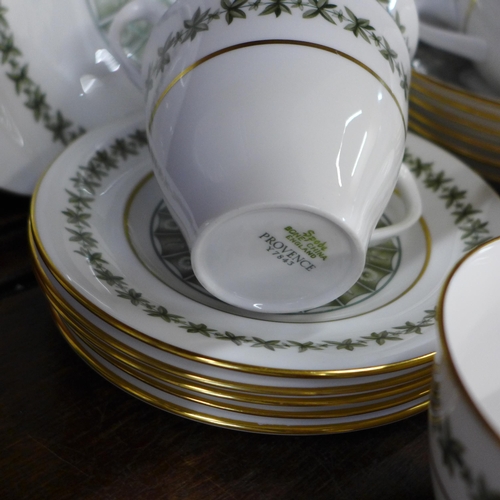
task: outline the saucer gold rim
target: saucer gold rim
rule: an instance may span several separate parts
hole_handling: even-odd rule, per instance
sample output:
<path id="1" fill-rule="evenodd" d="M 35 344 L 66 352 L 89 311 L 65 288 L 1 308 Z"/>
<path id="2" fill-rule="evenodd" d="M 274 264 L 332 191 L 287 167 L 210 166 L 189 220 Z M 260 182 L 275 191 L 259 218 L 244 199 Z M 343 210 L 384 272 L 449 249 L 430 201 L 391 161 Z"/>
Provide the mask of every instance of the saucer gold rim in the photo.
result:
<path id="1" fill-rule="evenodd" d="M 157 389 L 182 399 L 213 408 L 252 416 L 272 418 L 305 419 L 343 418 L 362 415 L 373 412 L 387 410 L 395 406 L 407 403 L 419 398 L 428 396 L 430 392 L 429 387 L 419 389 L 409 392 L 403 396 L 395 398 L 383 403 L 371 403 L 358 406 L 351 406 L 346 408 L 308 409 L 301 407 L 301 411 L 295 411 L 286 407 L 282 409 L 268 409 L 260 403 L 247 402 L 240 399 L 226 400 L 212 399 L 217 396 L 208 397 L 206 394 L 189 391 L 186 387 L 180 388 L 176 385 L 169 382 L 162 381 L 138 370 L 101 350 L 92 342 L 88 343 L 84 337 L 77 337 L 108 362 L 125 373 Z M 246 406 L 251 404 L 256 406 Z"/>
<path id="2" fill-rule="evenodd" d="M 438 334 L 443 356 L 447 360 L 447 365 L 452 376 L 469 407 L 475 414 L 482 426 L 492 437 L 500 445 L 500 434 L 493 428 L 479 409 L 477 405 L 473 400 L 469 392 L 466 388 L 453 360 L 447 340 L 446 329 L 444 322 L 443 312 L 444 308 L 444 303 L 451 281 L 461 266 L 478 252 L 494 242 L 500 242 L 500 237 L 496 237 L 476 247 L 462 258 L 454 267 L 450 273 L 442 288 L 438 303 L 437 315 L 438 325 Z"/>
<path id="3" fill-rule="evenodd" d="M 479 95 L 461 88 L 449 84 L 429 75 L 422 74 L 416 70 L 412 70 L 412 86 L 417 85 L 416 81 L 420 80 L 426 84 L 436 86 L 450 94 L 456 94 L 463 97 L 500 109 L 500 100 Z M 500 116 L 496 118 L 500 121 Z"/>
<path id="4" fill-rule="evenodd" d="M 414 118 L 413 112 L 409 112 L 412 119 L 409 126 L 410 130 L 435 143 L 451 151 L 471 159 L 490 166 L 496 167 L 500 166 L 500 161 L 480 154 L 472 150 L 454 142 L 448 140 L 444 137 L 444 133 L 436 134 L 431 132 L 424 126 L 418 124 Z"/>
<path id="5" fill-rule="evenodd" d="M 180 387 L 208 395 L 247 403 L 280 406 L 330 406 L 359 403 L 372 403 L 379 400 L 399 396 L 403 403 L 409 391 L 426 390 L 430 388 L 430 376 L 385 390 L 343 395 L 331 397 L 310 397 L 302 398 L 293 396 L 283 397 L 272 395 L 253 394 L 239 391 L 214 389 L 207 386 L 188 382 L 163 370 L 109 347 L 104 340 L 93 335 L 76 324 L 54 305 L 55 310 L 59 315 L 85 343 L 90 344 L 93 350 L 103 352 L 136 370 L 162 382 L 172 383 Z"/>
<path id="6" fill-rule="evenodd" d="M 251 394 L 234 391 L 223 391 L 202 387 L 179 380 L 167 375 L 162 371 L 128 357 L 118 352 L 113 352 L 87 332 L 73 328 L 74 332 L 85 342 L 98 352 L 106 353 L 107 359 L 116 359 L 120 362 L 145 375 L 159 381 L 173 384 L 179 387 L 211 396 L 247 403 L 283 407 L 290 406 L 294 407 L 339 406 L 353 404 L 376 404 L 373 402 L 393 396 L 395 401 L 405 402 L 407 397 L 410 393 L 414 394 L 418 391 L 424 391 L 427 395 L 430 388 L 430 375 L 424 379 L 389 390 L 380 392 L 376 391 L 376 394 L 366 393 L 328 397 L 313 397 L 303 398 L 291 396 L 287 397 L 281 397 Z M 384 402 L 376 409 L 383 409 Z"/>
<path id="7" fill-rule="evenodd" d="M 484 152 L 490 152 L 493 154 L 500 154 L 500 143 L 496 144 L 488 142 L 482 141 L 467 134 L 453 129 L 446 125 L 433 120 L 426 116 L 425 116 L 420 112 L 413 108 L 410 114 L 413 119 L 418 121 L 423 124 L 429 129 L 437 131 L 439 135 L 444 134 L 458 141 L 462 144 L 467 144 L 480 149 Z"/>
<path id="8" fill-rule="evenodd" d="M 357 403 L 365 403 L 405 394 L 411 390 L 426 389 L 430 387 L 430 373 L 425 377 L 418 378 L 407 383 L 398 385 L 384 389 L 366 392 L 339 395 L 331 397 L 319 396 L 301 398 L 294 395 L 283 397 L 272 394 L 256 394 L 234 390 L 214 389 L 206 385 L 199 385 L 190 381 L 186 381 L 171 372 L 174 370 L 165 371 L 168 365 L 159 366 L 143 362 L 144 355 L 140 359 L 126 352 L 111 348 L 102 337 L 102 331 L 98 338 L 87 330 L 76 324 L 54 305 L 59 314 L 80 337 L 102 351 L 114 357 L 149 376 L 168 382 L 175 383 L 188 389 L 206 393 L 214 396 L 240 400 L 248 403 L 290 406 L 327 406 Z"/>
<path id="9" fill-rule="evenodd" d="M 441 107 L 436 103 L 426 100 L 419 96 L 414 92 L 411 97 L 411 105 L 416 106 L 436 116 L 453 122 L 462 125 L 468 129 L 487 134 L 492 136 L 492 140 L 497 140 L 500 133 L 500 125 L 496 128 L 481 124 L 452 112 L 448 109 Z"/>
<path id="10" fill-rule="evenodd" d="M 74 339 L 71 334 L 58 326 L 63 336 L 74 351 L 92 368 L 104 378 L 126 392 L 158 408 L 188 419 L 230 429 L 269 434 L 311 435 L 320 434 L 342 433 L 371 428 L 405 419 L 426 410 L 429 405 L 428 401 L 417 403 L 413 406 L 384 416 L 350 423 L 313 425 L 284 425 L 262 424 L 251 422 L 245 422 L 234 419 L 230 419 L 194 411 L 164 400 L 137 387 L 111 371 L 97 361 L 88 353 L 83 350 Z"/>
<path id="11" fill-rule="evenodd" d="M 413 372 L 383 380 L 339 387 L 298 388 L 288 388 L 249 384 L 245 384 L 203 376 L 190 372 L 160 361 L 132 348 L 113 338 L 94 325 L 76 312 L 64 300 L 51 286 L 50 282 L 35 262 L 35 272 L 40 284 L 50 304 L 57 309 L 58 314 L 73 326 L 84 329 L 86 333 L 106 346 L 101 347 L 110 354 L 119 352 L 143 366 L 151 367 L 165 374 L 181 378 L 190 384 L 199 384 L 220 390 L 232 390 L 240 393 L 266 395 L 275 399 L 277 403 L 281 403 L 275 398 L 282 396 L 288 397 L 293 396 L 300 402 L 299 396 L 305 396 L 304 403 L 311 404 L 310 396 L 323 396 L 325 402 L 331 399 L 332 403 L 339 403 L 342 397 L 348 397 L 350 402 L 367 400 L 400 394 L 409 390 L 428 385 L 430 380 L 431 366 L 420 369 Z M 333 400 L 327 396 L 334 396 Z"/>
<path id="12" fill-rule="evenodd" d="M 197 354 L 163 342 L 153 338 L 120 322 L 97 307 L 75 289 L 66 281 L 43 248 L 37 228 L 35 212 L 35 207 L 38 189 L 34 194 L 31 205 L 30 226 L 34 244 L 42 260 L 59 284 L 76 300 L 91 312 L 107 323 L 132 337 L 147 343 L 155 347 L 190 360 L 215 366 L 244 372 L 287 377 L 330 378 L 346 378 L 361 377 L 378 374 L 385 374 L 426 364 L 432 361 L 435 353 L 431 352 L 414 358 L 383 365 L 366 367 L 355 369 L 331 370 L 304 370 L 282 369 L 254 366 L 246 364 L 226 361 Z"/>

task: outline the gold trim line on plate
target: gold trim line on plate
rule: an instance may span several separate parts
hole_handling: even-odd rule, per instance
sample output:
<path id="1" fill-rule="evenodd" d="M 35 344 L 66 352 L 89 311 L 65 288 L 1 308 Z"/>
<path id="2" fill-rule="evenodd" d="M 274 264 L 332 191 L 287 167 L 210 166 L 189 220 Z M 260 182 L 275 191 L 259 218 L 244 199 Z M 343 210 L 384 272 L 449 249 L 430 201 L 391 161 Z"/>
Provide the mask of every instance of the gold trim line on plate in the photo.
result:
<path id="1" fill-rule="evenodd" d="M 456 110 L 474 117 L 488 121 L 494 124 L 500 123 L 500 114 L 492 113 L 479 108 L 473 103 L 469 104 L 455 100 L 448 96 L 452 93 L 447 90 L 447 96 L 440 93 L 432 89 L 428 89 L 416 82 L 413 82 L 411 88 L 409 101 L 412 102 L 412 93 L 416 91 L 443 106 L 447 106 L 451 109 Z"/>
<path id="2" fill-rule="evenodd" d="M 311 42 L 297 40 L 283 39 L 264 39 L 236 44 L 219 50 L 205 56 L 184 69 L 178 75 L 174 77 L 160 95 L 153 107 L 147 128 L 151 132 L 152 125 L 157 112 L 163 100 L 170 91 L 183 77 L 202 64 L 216 57 L 233 51 L 255 46 L 268 45 L 295 45 L 322 50 L 341 57 L 354 63 L 366 71 L 378 81 L 387 91 L 394 101 L 398 109 L 402 119 L 404 128 L 406 135 L 407 129 L 407 122 L 398 100 L 394 93 L 389 86 L 381 77 L 365 64 L 348 54 L 328 46 Z"/>
<path id="3" fill-rule="evenodd" d="M 471 91 L 457 87 L 431 76 L 420 73 L 416 70 L 412 70 L 412 81 L 410 89 L 410 96 L 412 87 L 421 85 L 416 81 L 420 80 L 423 84 L 436 86 L 440 88 L 450 95 L 456 94 L 476 102 L 475 104 L 481 104 L 496 108 L 500 111 L 500 100 L 476 94 Z M 472 103 L 469 105 L 463 104 L 466 106 L 472 111 L 475 109 Z M 439 95 L 432 91 L 428 93 Z M 496 116 L 500 119 L 499 115 L 494 115 Z M 450 102 L 456 102 L 455 100 Z"/>
<path id="4" fill-rule="evenodd" d="M 417 382 L 422 385 L 430 375 L 432 366 L 430 363 L 424 367 L 406 374 L 364 384 L 352 384 L 341 386 L 309 388 L 297 387 L 276 387 L 223 381 L 219 379 L 202 376 L 168 365 L 137 351 L 138 360 L 154 366 L 169 370 L 178 376 L 184 378 L 190 382 L 199 382 L 213 386 L 234 389 L 239 392 L 288 396 L 296 396 L 301 395 L 306 396 L 343 395 L 357 393 L 364 393 L 377 391 L 398 390 L 405 387 L 405 384 Z M 54 303 L 62 312 L 65 318 L 69 315 L 72 321 L 76 322 L 93 336 L 103 340 L 103 336 L 108 336 L 103 331 L 75 311 L 53 289 L 49 289 L 52 285 L 45 276 L 41 276 L 42 270 L 34 269 L 36 276 L 49 302 Z M 122 344 L 114 338 L 110 337 L 114 343 Z"/>
<path id="5" fill-rule="evenodd" d="M 144 176 L 137 184 L 130 194 L 126 202 L 123 217 L 123 226 L 125 236 L 131 250 L 137 259 L 148 272 L 157 279 L 169 287 L 170 285 L 145 262 L 136 250 L 131 238 L 128 224 L 130 211 L 135 198 L 147 182 L 155 175 L 152 171 Z M 364 315 L 372 313 L 389 305 L 400 299 L 414 288 L 423 276 L 428 266 L 431 257 L 432 245 L 432 238 L 427 224 L 424 218 L 420 217 L 419 221 L 425 240 L 425 247 L 426 249 L 425 258 L 420 271 L 412 283 L 398 295 L 387 302 L 367 311 L 357 314 L 356 317 L 360 317 Z M 228 311 L 221 308 L 222 312 L 236 316 L 247 318 L 262 319 L 266 321 L 272 321 L 279 322 L 279 319 L 268 319 L 262 314 L 246 314 L 243 312 L 240 314 L 235 310 Z M 354 317 L 355 316 L 347 316 L 337 319 L 312 319 L 306 323 L 321 323 L 341 321 Z M 189 299 L 207 306 L 212 307 L 209 303 L 200 302 L 176 288 L 172 288 L 178 293 L 183 295 Z M 286 319 L 286 323 L 293 324 L 304 324 L 304 321 L 294 321 Z M 395 193 L 399 196 L 399 192 L 395 189 Z M 174 279 L 178 279 L 182 282 L 181 278 L 174 277 Z M 317 314 L 324 315 L 329 313 L 319 313 Z"/>
<path id="6" fill-rule="evenodd" d="M 53 302 L 53 306 L 58 314 L 73 331 L 77 335 L 88 344 L 92 344 L 99 352 L 104 352 L 109 356 L 113 357 L 148 376 L 155 378 L 161 381 L 173 384 L 179 387 L 211 396 L 239 401 L 246 403 L 279 406 L 330 406 L 360 403 L 367 403 L 397 396 L 403 397 L 411 391 L 429 389 L 431 379 L 430 375 L 423 379 L 418 379 L 409 383 L 386 390 L 376 391 L 366 393 L 342 395 L 334 397 L 312 397 L 302 398 L 293 396 L 283 397 L 249 393 L 231 390 L 215 390 L 209 386 L 196 384 L 177 376 L 170 371 L 166 372 L 155 364 L 146 363 L 130 354 L 128 349 L 123 350 L 110 348 L 106 341 L 104 332 L 98 337 L 82 327 L 66 316 L 64 312 Z"/>
<path id="7" fill-rule="evenodd" d="M 477 148 L 485 152 L 495 154 L 500 154 L 500 140 L 497 144 L 487 143 L 470 136 L 469 134 L 460 132 L 453 129 L 449 128 L 448 124 L 444 124 L 433 120 L 429 117 L 424 115 L 416 109 L 414 107 L 410 112 L 410 118 L 416 120 L 441 133 L 444 133 L 450 137 L 455 139 L 463 144 L 467 144 Z"/>
<path id="8" fill-rule="evenodd" d="M 54 264 L 44 249 L 37 227 L 36 220 L 35 208 L 37 198 L 35 194 L 32 200 L 31 228 L 34 238 L 34 242 L 42 260 L 59 284 L 74 298 L 91 312 L 110 325 L 133 337 L 146 342 L 160 349 L 191 360 L 222 368 L 248 373 L 281 377 L 322 378 L 349 378 L 391 373 L 397 371 L 423 365 L 432 361 L 434 356 L 434 352 L 429 353 L 409 359 L 397 362 L 354 369 L 324 370 L 304 370 L 282 369 L 256 366 L 223 360 L 200 355 L 155 339 L 117 320 L 96 306 L 74 288 L 67 281 Z"/>
<path id="9" fill-rule="evenodd" d="M 500 142 L 500 123 L 495 129 L 473 121 L 469 118 L 465 118 L 456 114 L 451 113 L 447 110 L 417 96 L 421 92 L 417 91 L 412 93 L 410 100 L 410 108 L 415 105 L 441 118 L 445 118 L 453 123 L 457 123 L 471 129 L 475 132 L 481 132 L 493 136 L 492 139 L 496 140 L 497 143 Z"/>
<path id="10" fill-rule="evenodd" d="M 113 346 L 108 345 L 106 335 L 103 331 L 98 336 L 92 333 L 82 325 L 76 324 L 73 318 L 69 318 L 57 304 L 52 303 L 58 313 L 80 337 L 84 338 L 109 355 L 115 357 L 150 376 L 169 382 L 174 382 L 180 386 L 215 396 L 241 400 L 249 403 L 296 406 L 328 406 L 342 404 L 361 403 L 399 395 L 415 389 L 429 388 L 430 382 L 430 368 L 426 377 L 421 377 L 404 384 L 399 384 L 391 388 L 360 393 L 354 393 L 327 397 L 319 396 L 300 398 L 293 394 L 286 397 L 259 393 L 253 394 L 236 390 L 215 390 L 210 386 L 205 384 L 199 385 L 177 374 L 175 367 L 172 371 L 168 366 L 163 364 L 152 358 L 144 363 L 144 355 L 138 356 L 127 346 L 117 346 L 119 342 L 112 338 Z"/>
<path id="11" fill-rule="evenodd" d="M 414 117 L 412 113 L 410 113 L 410 130 L 449 150 L 479 162 L 496 167 L 500 167 L 500 160 L 495 160 L 490 157 L 479 154 L 472 150 L 455 143 L 444 138 L 444 134 L 439 134 L 433 133 L 423 126 L 418 124 L 418 119 Z"/>
<path id="12" fill-rule="evenodd" d="M 446 327 L 444 323 L 443 310 L 447 292 L 449 286 L 451 281 L 464 262 L 483 249 L 494 242 L 500 242 L 500 236 L 489 240 L 476 247 L 464 256 L 453 268 L 449 274 L 442 288 L 438 303 L 436 318 L 438 322 L 438 338 L 442 348 L 443 356 L 446 360 L 450 373 L 457 384 L 464 398 L 467 402 L 469 406 L 476 415 L 484 428 L 495 440 L 500 445 L 500 434 L 493 428 L 479 409 L 466 388 L 456 367 L 447 342 Z"/>
<path id="13" fill-rule="evenodd" d="M 409 392 L 403 396 L 386 401 L 355 406 L 350 405 L 345 408 L 334 408 L 310 409 L 303 407 L 296 410 L 278 406 L 273 409 L 269 409 L 258 403 L 254 405 L 240 400 L 230 401 L 210 398 L 203 394 L 191 391 L 185 388 L 181 389 L 177 386 L 151 377 L 101 350 L 94 343 L 88 343 L 85 338 L 78 336 L 77 332 L 71 331 L 91 349 L 109 363 L 125 373 L 156 389 L 187 401 L 217 409 L 248 415 L 270 418 L 305 419 L 342 418 L 351 417 L 379 411 L 383 411 L 415 400 L 429 395 L 430 390 L 429 386 Z"/>
<path id="14" fill-rule="evenodd" d="M 326 387 L 310 388 L 305 389 L 301 387 L 291 388 L 259 386 L 240 383 L 232 383 L 218 379 L 212 379 L 183 370 L 150 357 L 122 343 L 104 332 L 76 312 L 57 293 L 48 279 L 42 275 L 43 271 L 35 266 L 34 271 L 41 287 L 50 303 L 55 306 L 61 317 L 73 327 L 84 328 L 87 333 L 102 343 L 106 344 L 108 354 L 119 351 L 128 357 L 132 357 L 141 365 L 145 365 L 168 375 L 172 375 L 189 383 L 200 383 L 204 386 L 233 390 L 239 393 L 273 396 L 288 396 L 288 402 L 291 396 L 306 396 L 305 401 L 310 404 L 310 396 L 337 396 L 333 398 L 321 398 L 325 401 L 339 402 L 338 396 L 349 397 L 351 402 L 371 399 L 400 394 L 409 390 L 427 385 L 430 381 L 431 366 L 426 367 L 404 375 L 362 385 L 352 385 L 330 388 Z M 391 385 L 386 384 L 391 381 Z"/>
<path id="15" fill-rule="evenodd" d="M 380 417 L 356 421 L 349 423 L 309 425 L 262 424 L 215 416 L 188 409 L 177 404 L 167 401 L 147 392 L 124 379 L 95 360 L 88 352 L 84 351 L 71 335 L 62 325 L 58 325 L 59 330 L 70 346 L 87 364 L 108 381 L 126 392 L 151 405 L 179 416 L 200 422 L 230 429 L 268 434 L 299 435 L 312 435 L 350 432 L 379 426 L 405 419 L 426 410 L 429 405 L 428 401 L 420 402 L 408 408 Z"/>

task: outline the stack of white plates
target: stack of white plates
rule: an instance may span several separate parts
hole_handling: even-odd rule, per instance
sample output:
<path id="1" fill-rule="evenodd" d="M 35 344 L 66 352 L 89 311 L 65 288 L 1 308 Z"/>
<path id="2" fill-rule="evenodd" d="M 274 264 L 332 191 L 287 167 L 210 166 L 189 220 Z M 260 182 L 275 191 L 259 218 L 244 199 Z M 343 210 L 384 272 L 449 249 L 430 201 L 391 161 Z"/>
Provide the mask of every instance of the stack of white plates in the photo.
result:
<path id="1" fill-rule="evenodd" d="M 455 153 L 464 157 L 470 165 L 483 176 L 495 181 L 500 181 L 500 98 L 482 81 L 470 62 L 421 44 L 414 61 L 410 98 L 409 123 L 410 129 Z"/>
<path id="2" fill-rule="evenodd" d="M 274 434 L 311 434 L 343 432 L 377 426 L 407 417 L 427 408 L 432 361 L 436 345 L 435 308 L 439 292 L 451 267 L 469 250 L 487 239 L 500 234 L 500 200 L 482 179 L 446 152 L 415 136 L 408 136 L 406 162 L 417 178 L 425 210 L 420 222 L 401 236 L 370 249 L 364 273 L 356 285 L 340 299 L 315 310 L 285 315 L 257 315 L 230 307 L 208 295 L 192 274 L 187 246 L 166 209 L 151 170 L 152 164 L 141 119 L 131 118 L 90 132 L 73 143 L 52 165 L 41 180 L 33 198 L 30 226 L 35 267 L 59 328 L 74 350 L 105 378 L 144 401 L 187 418 L 229 428 Z M 402 210 L 400 197 L 394 195 L 383 217 L 395 219 Z"/>

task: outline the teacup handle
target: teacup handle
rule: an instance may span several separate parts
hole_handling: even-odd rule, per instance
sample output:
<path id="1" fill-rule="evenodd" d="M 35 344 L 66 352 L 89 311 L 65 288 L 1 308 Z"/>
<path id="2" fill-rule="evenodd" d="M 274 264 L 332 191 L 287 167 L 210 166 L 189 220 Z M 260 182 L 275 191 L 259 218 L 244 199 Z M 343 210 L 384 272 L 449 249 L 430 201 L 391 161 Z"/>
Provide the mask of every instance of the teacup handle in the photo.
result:
<path id="1" fill-rule="evenodd" d="M 388 226 L 375 229 L 369 243 L 371 245 L 387 240 L 399 234 L 410 227 L 418 221 L 422 213 L 422 204 L 420 194 L 414 177 L 411 173 L 407 166 L 404 163 L 401 167 L 396 187 L 399 191 L 404 202 L 406 210 L 406 215 L 402 220 L 394 224 Z"/>
<path id="2" fill-rule="evenodd" d="M 142 75 L 142 66 L 126 56 L 125 52 L 121 43 L 121 34 L 125 27 L 132 22 L 141 19 L 148 21 L 154 26 L 167 10 L 164 5 L 160 4 L 157 0 L 133 0 L 122 8 L 115 16 L 110 26 L 109 35 L 109 39 L 113 54 L 123 65 L 129 77 L 138 88 L 145 91 L 145 80 Z"/>
<path id="3" fill-rule="evenodd" d="M 481 38 L 446 29 L 436 27 L 421 21 L 420 20 L 419 31 L 419 39 L 424 42 L 434 47 L 456 55 L 464 57 L 475 62 L 481 62 L 485 60 L 487 56 L 488 46 L 486 40 Z"/>

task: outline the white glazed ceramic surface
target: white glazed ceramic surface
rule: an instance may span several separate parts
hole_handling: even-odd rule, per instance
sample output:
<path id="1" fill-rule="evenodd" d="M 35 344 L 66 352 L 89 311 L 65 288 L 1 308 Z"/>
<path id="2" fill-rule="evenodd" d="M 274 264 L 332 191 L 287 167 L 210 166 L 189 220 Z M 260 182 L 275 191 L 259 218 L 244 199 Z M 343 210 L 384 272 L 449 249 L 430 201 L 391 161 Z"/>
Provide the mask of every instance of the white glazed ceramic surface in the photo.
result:
<path id="1" fill-rule="evenodd" d="M 419 33 L 418 25 L 414 23 L 414 21 L 417 9 L 415 0 L 398 0 L 389 2 L 386 0 L 374 0 L 389 13 L 399 27 L 400 27 L 410 54 L 410 58 L 413 58 L 417 50 Z"/>
<path id="2" fill-rule="evenodd" d="M 498 435 L 494 435 L 471 402 L 457 378 L 453 364 L 440 347 L 436 354 L 429 413 L 429 432 L 432 479 L 437 500 L 468 500 L 472 498 L 497 498 L 500 494 L 500 482 L 498 474 L 500 459 L 500 443 Z M 488 375 L 488 380 L 493 381 L 492 377 Z"/>
<path id="3" fill-rule="evenodd" d="M 105 342 L 116 351 L 115 342 L 116 341 L 139 354 L 139 358 L 150 358 L 164 367 L 173 367 L 184 373 L 190 373 L 216 385 L 218 381 L 234 384 L 246 392 L 301 396 L 336 395 L 351 396 L 378 390 L 397 390 L 412 384 L 423 384 L 425 379 L 430 375 L 431 361 L 419 364 L 413 367 L 399 370 L 364 375 L 356 372 L 338 373 L 336 378 L 332 372 L 328 376 L 304 377 L 288 375 L 273 376 L 250 371 L 231 370 L 211 363 L 201 355 L 197 359 L 164 349 L 145 334 L 137 336 L 113 326 L 87 309 L 64 288 L 46 266 L 36 248 L 34 248 L 34 256 L 37 268 L 45 283 L 46 293 L 53 303 L 58 304 L 66 315 L 71 317 L 83 330 Z"/>
<path id="4" fill-rule="evenodd" d="M 401 29 L 376 2 L 353 0 L 341 7 L 311 3 L 304 11 L 275 3 L 240 3 L 236 8 L 211 0 L 174 3 L 154 29 L 143 58 L 143 77 L 146 81 L 148 134 L 159 181 L 168 205 L 191 248 L 194 273 L 212 294 L 235 306 L 254 311 L 285 313 L 316 307 L 343 294 L 360 277 L 370 236 L 392 193 L 399 172 L 405 141 L 410 58 Z M 412 26 L 417 26 L 416 14 Z"/>
<path id="5" fill-rule="evenodd" d="M 381 425 L 408 417 L 425 409 L 427 404 L 425 396 L 392 408 L 354 416 L 346 417 L 310 419 L 283 417 L 270 417 L 253 415 L 244 411 L 238 412 L 199 403 L 195 398 L 180 397 L 158 387 L 142 377 L 137 377 L 119 368 L 102 357 L 95 351 L 79 339 L 63 322 L 60 328 L 70 344 L 80 356 L 88 362 L 91 367 L 120 388 L 133 395 L 157 407 L 187 418 L 222 427 L 253 432 L 277 434 L 320 434 L 352 431 Z"/>
<path id="6" fill-rule="evenodd" d="M 439 145 L 463 157 L 468 165 L 484 177 L 496 182 L 500 180 L 500 103 L 491 89 L 486 89 L 486 84 L 472 64 L 464 59 L 434 48 L 426 44 L 421 43 L 413 63 L 414 67 L 410 95 L 409 126 L 411 130 Z"/>
<path id="7" fill-rule="evenodd" d="M 106 30 L 113 15 L 127 0 L 42 0 L 38 1 L 20 0 L 0 0 L 0 149 L 2 153 L 2 162 L 0 170 L 0 188 L 26 195 L 31 194 L 40 174 L 72 140 L 86 130 L 143 109 L 143 96 L 130 82 L 120 65 L 112 56 L 106 37 Z M 129 32 L 127 40 L 133 50 L 141 37 L 136 28 L 135 33 Z"/>
<path id="8" fill-rule="evenodd" d="M 60 308 L 52 306 L 56 316 L 60 317 L 78 338 L 112 364 L 143 380 L 172 394 L 190 400 L 194 399 L 201 404 L 231 411 L 259 416 L 319 419 L 323 418 L 352 417 L 386 409 L 413 401 L 428 395 L 430 387 L 428 378 L 380 392 L 338 395 L 326 397 L 314 395 L 305 397 L 298 394 L 278 395 L 257 393 L 251 394 L 237 390 L 226 390 L 192 382 L 161 370 L 152 369 L 150 365 L 139 363 L 135 360 L 122 355 L 119 351 L 111 349 L 96 336 L 91 334 L 77 322 L 68 317 Z"/>
<path id="9" fill-rule="evenodd" d="M 498 475 L 500 464 L 500 372 L 498 360 L 500 323 L 498 312 L 500 297 L 498 286 L 500 279 L 500 240 L 496 239 L 483 245 L 471 253 L 454 271 L 444 289 L 441 303 L 440 326 L 441 332 L 434 376 L 430 418 L 430 439 L 435 487 L 441 498 L 463 499 L 474 498 L 495 498 L 500 496 L 500 479 Z"/>
<path id="10" fill-rule="evenodd" d="M 500 13 L 500 3 L 496 0 L 450 0 L 446 1 L 420 0 L 417 5 L 422 18 L 420 26 L 420 40 L 425 42 L 435 47 L 469 59 L 473 61 L 478 71 L 486 81 L 496 89 L 497 95 L 500 91 L 500 57 L 497 49 L 500 39 L 497 23 Z M 428 22 L 440 22 L 444 27 L 433 25 Z"/>
<path id="11" fill-rule="evenodd" d="M 159 280 L 137 256 L 124 224 L 130 206 L 134 211 L 134 200 L 151 168 L 151 158 L 147 150 L 141 118 L 111 125 L 86 135 L 64 152 L 44 176 L 34 200 L 33 221 L 39 247 L 44 257 L 51 261 L 51 269 L 72 294 L 101 317 L 109 318 L 130 332 L 144 332 L 156 342 L 200 356 L 202 362 L 265 374 L 286 374 L 288 370 L 296 370 L 292 376 L 311 375 L 328 376 L 328 370 L 350 370 L 358 375 L 380 373 L 380 368 L 393 363 L 395 371 L 404 368 L 405 362 L 431 356 L 435 349 L 435 307 L 438 293 L 449 270 L 464 253 L 485 239 L 500 234 L 500 203 L 496 194 L 476 175 L 447 153 L 415 136 L 409 136 L 406 160 L 416 177 L 424 204 L 423 221 L 398 240 L 393 240 L 390 252 L 400 253 L 402 266 L 398 267 L 399 256 L 391 259 L 384 250 L 376 254 L 376 261 L 390 261 L 390 267 L 398 269 L 390 281 L 375 278 L 375 270 L 367 273 L 366 280 L 377 285 L 364 301 L 356 290 L 353 307 L 331 304 L 309 316 L 292 318 L 266 315 L 249 317 L 245 312 L 227 311 L 213 307 L 198 295 L 187 296 L 168 285 L 172 272 L 166 264 Z M 143 215 L 143 220 L 154 226 L 154 212 Z M 407 262 L 403 254 L 417 251 Z"/>

